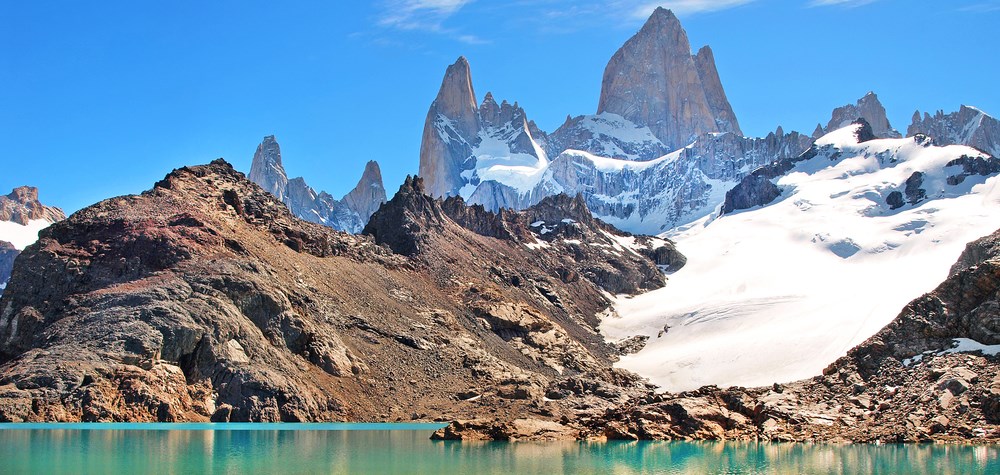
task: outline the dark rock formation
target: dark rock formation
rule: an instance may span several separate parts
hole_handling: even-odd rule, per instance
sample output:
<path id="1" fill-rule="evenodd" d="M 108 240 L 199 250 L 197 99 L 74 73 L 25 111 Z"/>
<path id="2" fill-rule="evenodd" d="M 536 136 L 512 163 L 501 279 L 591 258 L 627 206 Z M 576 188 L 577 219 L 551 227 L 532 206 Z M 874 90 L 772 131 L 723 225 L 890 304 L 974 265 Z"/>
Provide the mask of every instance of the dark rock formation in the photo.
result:
<path id="1" fill-rule="evenodd" d="M 465 229 L 422 192 L 421 180 L 409 178 L 395 198 L 376 213 L 369 227 L 384 247 L 369 236 L 347 234 L 295 218 L 284 204 L 220 160 L 209 165 L 177 169 L 141 195 L 112 198 L 85 209 L 43 231 L 39 241 L 19 256 L 0 306 L 0 421 L 383 421 L 502 417 L 556 421 L 580 407 L 607 408 L 650 389 L 636 378 L 610 368 L 618 352 L 597 333 L 598 315 L 610 306 L 599 284 L 634 289 L 654 287 L 664 283 L 653 262 L 638 254 L 608 256 L 591 252 L 579 263 L 567 244 L 536 245 L 521 216 L 509 213 L 483 222 L 510 223 L 510 232 Z M 549 389 L 578 385 L 602 390 L 570 393 L 557 406 L 544 400 Z M 449 214 L 469 217 L 481 212 L 450 203 Z M 604 267 L 608 274 L 587 273 Z"/>
<path id="2" fill-rule="evenodd" d="M 15 258 L 20 254 L 19 250 L 15 248 L 12 244 L 5 241 L 0 241 L 0 293 L 2 293 L 5 288 L 11 272 Z"/>

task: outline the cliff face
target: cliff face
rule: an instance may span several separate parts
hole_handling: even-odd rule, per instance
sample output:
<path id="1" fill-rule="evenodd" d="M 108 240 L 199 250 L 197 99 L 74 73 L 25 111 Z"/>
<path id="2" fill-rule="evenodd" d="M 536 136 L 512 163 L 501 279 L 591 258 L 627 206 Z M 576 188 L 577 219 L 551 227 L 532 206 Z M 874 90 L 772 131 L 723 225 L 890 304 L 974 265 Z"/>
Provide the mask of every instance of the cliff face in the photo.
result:
<path id="1" fill-rule="evenodd" d="M 656 9 L 640 31 L 623 45 L 613 56 L 605 69 L 598 111 L 617 114 L 639 125 L 648 126 L 655 136 L 672 150 L 685 146 L 701 134 L 712 132 L 734 132 L 742 136 L 741 131 L 723 90 L 715 66 L 712 51 L 706 48 L 693 57 L 686 33 L 673 13 L 661 7 Z"/>
<path id="2" fill-rule="evenodd" d="M 468 161 L 478 138 L 479 126 L 478 110 L 474 91 L 472 87 L 469 63 L 464 57 L 460 57 L 455 63 L 448 67 L 438 93 L 428 112 L 425 122 L 420 151 L 419 175 L 425 179 L 426 190 L 431 196 L 440 197 L 458 194 L 463 182 L 461 175 L 464 170 L 471 169 L 473 164 Z"/>
<path id="3" fill-rule="evenodd" d="M 603 292 L 654 287 L 664 283 L 654 261 L 632 248 L 610 253 L 595 251 L 578 260 L 572 251 L 575 241 L 552 237 L 545 242 L 518 213 L 499 216 L 452 201 L 447 207 L 423 194 L 420 183 L 410 180 L 370 221 L 372 237 L 346 234 L 294 218 L 283 203 L 220 160 L 209 165 L 177 169 L 142 195 L 118 197 L 96 204 L 51 227 L 17 260 L 10 283 L 0 302 L 0 421 L 171 421 L 200 420 L 237 421 L 410 420 L 526 414 L 556 420 L 571 409 L 546 403 L 545 394 L 590 407 L 608 407 L 646 388 L 632 376 L 611 370 L 615 352 L 596 331 L 597 315 L 610 305 Z M 663 258 L 673 247 L 662 241 L 635 244 Z M 605 387 L 600 393 L 561 394 L 559 385 Z M 561 216 L 557 203 L 545 213 Z M 497 232 L 502 223 L 517 232 Z"/>

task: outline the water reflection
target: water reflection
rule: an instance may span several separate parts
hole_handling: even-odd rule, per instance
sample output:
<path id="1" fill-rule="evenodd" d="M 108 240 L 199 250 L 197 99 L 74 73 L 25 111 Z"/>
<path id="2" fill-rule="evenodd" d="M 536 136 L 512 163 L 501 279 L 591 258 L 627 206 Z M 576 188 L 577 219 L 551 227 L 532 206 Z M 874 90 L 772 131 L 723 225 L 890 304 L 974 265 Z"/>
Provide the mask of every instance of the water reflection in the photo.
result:
<path id="1" fill-rule="evenodd" d="M 0 430 L 0 473 L 213 473 L 224 474 L 285 473 L 592 473 L 819 473 L 842 474 L 867 473 L 1000 473 L 1000 448 L 989 446 L 783 444 L 755 443 L 616 442 L 482 443 L 429 441 L 429 431 L 398 430 L 344 431 L 297 430 L 81 430 L 71 429 L 37 430 Z"/>

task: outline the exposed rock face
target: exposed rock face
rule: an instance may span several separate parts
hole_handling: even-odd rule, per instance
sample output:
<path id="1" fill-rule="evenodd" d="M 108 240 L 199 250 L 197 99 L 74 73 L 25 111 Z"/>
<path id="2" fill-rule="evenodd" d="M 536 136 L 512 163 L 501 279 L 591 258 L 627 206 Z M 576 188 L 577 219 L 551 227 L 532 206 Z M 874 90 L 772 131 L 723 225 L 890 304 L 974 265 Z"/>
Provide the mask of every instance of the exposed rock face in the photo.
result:
<path id="1" fill-rule="evenodd" d="M 942 111 L 937 111 L 934 117 L 925 112 L 922 119 L 919 111 L 915 111 L 912 123 L 907 129 L 907 136 L 913 136 L 919 134 L 927 135 L 933 138 L 935 143 L 942 145 L 957 144 L 970 146 L 996 157 L 1000 155 L 1000 121 L 973 107 L 962 105 L 958 111 L 946 114 Z"/>
<path id="2" fill-rule="evenodd" d="M 12 244 L 5 241 L 0 241 L 0 293 L 1 295 L 6 286 L 12 269 L 15 258 L 19 255 L 20 251 L 13 246 Z"/>
<path id="3" fill-rule="evenodd" d="M 704 133 L 717 132 L 733 132 L 742 136 L 741 131 L 723 90 L 714 63 L 714 58 L 710 49 L 704 48 L 694 57 L 686 33 L 673 13 L 661 7 L 656 9 L 638 33 L 627 41 L 610 60 L 605 70 L 597 114 L 608 112 L 617 114 L 636 124 L 649 127 L 653 134 L 671 150 L 685 146 Z"/>
<path id="4" fill-rule="evenodd" d="M 903 136 L 891 126 L 887 118 L 886 111 L 874 92 L 869 92 L 854 104 L 848 104 L 834 109 L 831 118 L 823 133 L 828 133 L 849 125 L 859 119 L 863 119 L 870 124 L 873 134 L 879 138 L 899 138 Z"/>
<path id="5" fill-rule="evenodd" d="M 530 217 L 510 212 L 497 216 L 452 200 L 447 207 L 423 194 L 421 181 L 412 179 L 372 217 L 368 236 L 346 234 L 293 217 L 284 204 L 220 160 L 212 164 L 175 170 L 142 195 L 113 198 L 85 209 L 42 232 L 39 242 L 19 256 L 6 292 L 0 300 L 0 421 L 71 421 L 279 421 L 454 419 L 493 416 L 553 421 L 581 407 L 606 409 L 650 389 L 634 376 L 610 368 L 616 351 L 596 332 L 598 315 L 609 307 L 605 292 L 662 286 L 663 276 L 639 248 L 661 255 L 674 251 L 668 242 L 630 237 L 581 219 L 579 235 L 605 239 L 592 249 L 569 238 L 574 223 L 559 221 L 565 230 L 538 234 L 526 221 L 540 216 L 585 218 L 583 201 L 564 198 L 549 203 Z M 531 422 L 532 434 L 546 429 Z"/>
<path id="6" fill-rule="evenodd" d="M 386 201 L 386 196 L 379 167 L 376 161 L 368 161 L 361 178 L 353 190 L 338 201 L 326 192 L 315 192 L 301 177 L 288 179 L 282 164 L 280 148 L 274 136 L 267 136 L 258 147 L 252 163 L 249 178 L 288 206 L 293 214 L 308 221 L 329 226 L 339 230 L 355 233 L 360 232 L 370 217 L 380 205 Z"/>
<path id="7" fill-rule="evenodd" d="M 642 161 L 651 160 L 669 153 L 671 150 L 652 134 L 647 126 L 639 126 L 616 114 L 604 113 L 603 114 L 572 117 L 567 117 L 566 122 L 547 137 L 546 145 L 549 156 L 554 157 L 569 149 L 584 151 L 599 156 L 623 160 Z"/>
<path id="8" fill-rule="evenodd" d="M 474 163 L 469 163 L 473 148 L 478 140 L 479 124 L 479 111 L 476 106 L 476 99 L 472 84 L 469 64 L 465 57 L 459 57 L 457 61 L 447 68 L 441 87 L 427 114 L 421 144 L 420 154 L 419 175 L 426 180 L 426 191 L 432 196 L 438 197 L 456 195 L 463 184 L 462 172 L 473 168 Z M 488 105 L 484 101 L 484 108 L 489 109 Z"/>
<path id="9" fill-rule="evenodd" d="M 38 189 L 34 187 L 24 186 L 13 189 L 11 193 L 5 196 L 0 196 L 0 221 L 8 221 L 22 225 L 28 225 L 30 221 L 39 220 L 55 222 L 66 218 L 65 214 L 61 209 L 43 205 L 38 199 Z"/>

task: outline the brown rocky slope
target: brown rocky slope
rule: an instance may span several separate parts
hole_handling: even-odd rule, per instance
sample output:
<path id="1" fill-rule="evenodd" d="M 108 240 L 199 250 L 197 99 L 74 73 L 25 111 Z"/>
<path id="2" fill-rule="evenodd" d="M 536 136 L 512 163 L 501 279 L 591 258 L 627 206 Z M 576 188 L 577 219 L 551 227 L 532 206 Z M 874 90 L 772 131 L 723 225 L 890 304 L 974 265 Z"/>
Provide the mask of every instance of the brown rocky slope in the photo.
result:
<path id="1" fill-rule="evenodd" d="M 608 308 L 607 292 L 637 291 L 662 285 L 665 278 L 656 266 L 682 266 L 683 259 L 668 242 L 624 235 L 590 218 L 580 198 L 554 197 L 530 211 L 495 215 L 457 201 L 441 202 L 425 197 L 420 179 L 411 179 L 373 217 L 365 235 L 354 236 L 294 218 L 283 204 L 220 159 L 209 165 L 177 169 L 144 194 L 114 198 L 98 203 L 49 228 L 18 259 L 0 305 L 0 421 L 370 421 L 532 417 L 553 424 L 582 410 L 606 410 L 651 390 L 635 376 L 610 368 L 619 348 L 606 344 L 596 330 L 598 314 Z M 536 221 L 556 221 L 539 229 Z"/>

